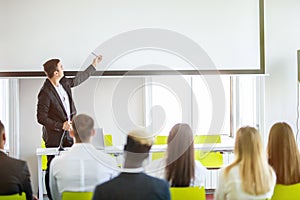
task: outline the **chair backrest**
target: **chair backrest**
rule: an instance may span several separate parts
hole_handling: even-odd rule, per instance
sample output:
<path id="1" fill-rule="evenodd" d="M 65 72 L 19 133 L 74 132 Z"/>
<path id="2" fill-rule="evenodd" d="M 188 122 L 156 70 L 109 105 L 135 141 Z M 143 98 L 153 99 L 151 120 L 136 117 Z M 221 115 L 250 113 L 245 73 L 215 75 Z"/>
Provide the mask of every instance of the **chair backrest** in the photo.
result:
<path id="1" fill-rule="evenodd" d="M 204 167 L 205 166 L 207 168 L 219 168 L 223 166 L 223 155 L 219 152 L 209 152 L 197 150 L 195 150 L 195 159 L 200 161 Z M 221 143 L 221 136 L 219 135 L 196 135 L 194 138 L 194 143 L 197 144 L 210 144 Z"/>
<path id="2" fill-rule="evenodd" d="M 167 144 L 168 136 L 164 135 L 159 135 L 155 137 L 155 139 L 154 144 L 157 145 L 163 144 Z"/>
<path id="3" fill-rule="evenodd" d="M 9 195 L 0 195 L 0 200 L 26 200 L 26 195 L 23 191 L 22 195 L 17 194 Z"/>
<path id="4" fill-rule="evenodd" d="M 42 161 L 41 159 L 42 165 L 42 169 L 43 171 L 47 170 L 47 156 L 46 155 L 42 155 Z M 42 138 L 41 145 L 41 147 L 44 148 L 46 148 L 45 142 Z"/>
<path id="5" fill-rule="evenodd" d="M 156 136 L 155 139 L 154 144 L 156 145 L 167 144 L 167 142 L 168 136 L 162 135 L 158 135 L 160 136 Z M 152 160 L 156 160 L 164 157 L 165 156 L 165 152 L 155 152 L 151 155 Z"/>
<path id="6" fill-rule="evenodd" d="M 206 200 L 206 196 L 204 187 L 171 187 L 170 190 L 171 196 L 171 200 Z"/>
<path id="7" fill-rule="evenodd" d="M 62 193 L 62 200 L 91 200 L 93 195 L 93 192 L 76 192 L 66 191 Z"/>
<path id="8" fill-rule="evenodd" d="M 272 200 L 281 200 L 285 199 L 292 200 L 300 199 L 300 183 L 296 184 L 290 185 L 286 185 L 276 184 L 272 198 Z"/>
<path id="9" fill-rule="evenodd" d="M 110 134 L 105 134 L 104 137 L 104 145 L 107 146 L 113 146 L 113 142 L 112 135 Z"/>
<path id="10" fill-rule="evenodd" d="M 208 144 L 221 143 L 221 136 L 219 135 L 196 135 L 194 138 L 194 143 L 197 144 Z"/>

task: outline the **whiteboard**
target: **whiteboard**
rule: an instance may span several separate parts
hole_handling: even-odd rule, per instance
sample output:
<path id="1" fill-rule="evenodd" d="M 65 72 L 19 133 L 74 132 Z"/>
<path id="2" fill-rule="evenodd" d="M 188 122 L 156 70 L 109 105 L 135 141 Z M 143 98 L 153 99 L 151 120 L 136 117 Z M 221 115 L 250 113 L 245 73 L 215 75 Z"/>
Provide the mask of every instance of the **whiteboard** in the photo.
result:
<path id="1" fill-rule="evenodd" d="M 88 0 L 84 1 L 74 0 L 54 0 L 50 1 L 30 0 L 23 1 L 13 0 L 6 1 L 0 0 L 0 7 L 0 72 L 21 71 L 42 71 L 42 63 L 51 58 L 60 58 L 66 71 L 77 71 L 86 67 L 94 57 L 91 52 L 102 54 L 104 59 L 98 70 L 191 70 L 261 70 L 261 56 L 259 12 L 260 0 L 162 0 Z"/>

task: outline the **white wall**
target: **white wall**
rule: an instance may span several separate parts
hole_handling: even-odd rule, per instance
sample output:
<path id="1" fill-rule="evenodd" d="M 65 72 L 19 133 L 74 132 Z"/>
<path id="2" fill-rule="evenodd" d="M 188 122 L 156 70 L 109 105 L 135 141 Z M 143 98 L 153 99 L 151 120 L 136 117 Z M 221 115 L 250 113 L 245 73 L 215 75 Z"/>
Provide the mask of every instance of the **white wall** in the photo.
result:
<path id="1" fill-rule="evenodd" d="M 29 169 L 31 173 L 31 179 L 33 187 L 33 192 L 37 194 L 37 157 L 35 153 L 36 149 L 41 146 L 41 142 L 42 132 L 41 126 L 37 123 L 36 116 L 37 95 L 42 84 L 43 79 L 23 79 L 25 80 L 20 80 L 19 85 L 19 97 L 20 107 L 19 105 L 20 113 L 20 158 L 28 162 Z"/>
<path id="2" fill-rule="evenodd" d="M 266 73 L 270 75 L 266 77 L 265 84 L 265 134 L 267 134 L 272 124 L 278 121 L 284 121 L 290 124 L 296 133 L 297 105 L 297 79 L 297 49 L 300 49 L 300 28 L 299 24 L 300 18 L 300 0 L 266 0 L 265 16 L 265 26 L 266 32 L 265 36 L 266 40 L 265 42 L 266 48 Z"/>

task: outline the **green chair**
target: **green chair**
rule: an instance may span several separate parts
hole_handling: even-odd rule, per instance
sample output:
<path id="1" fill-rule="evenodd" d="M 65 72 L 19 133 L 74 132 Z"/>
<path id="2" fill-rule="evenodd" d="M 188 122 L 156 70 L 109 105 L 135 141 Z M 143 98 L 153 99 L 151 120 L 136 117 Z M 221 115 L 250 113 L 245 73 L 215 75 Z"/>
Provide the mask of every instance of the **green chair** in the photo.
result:
<path id="1" fill-rule="evenodd" d="M 47 167 L 47 156 L 46 155 L 42 155 L 41 161 L 42 163 L 42 170 L 45 171 L 46 171 Z M 42 138 L 42 142 L 41 146 L 42 148 L 46 148 L 45 142 Z"/>
<path id="2" fill-rule="evenodd" d="M 23 191 L 21 195 L 20 194 L 6 195 L 0 195 L 0 200 L 26 200 L 26 195 Z"/>
<path id="3" fill-rule="evenodd" d="M 206 196 L 204 187 L 171 187 L 170 190 L 171 196 L 171 200 L 206 200 Z"/>
<path id="4" fill-rule="evenodd" d="M 62 200 L 91 200 L 93 195 L 93 192 L 76 192 L 66 191 L 62 193 Z"/>
<path id="5" fill-rule="evenodd" d="M 210 152 L 198 150 L 195 150 L 195 159 L 200 161 L 204 167 L 205 166 L 207 168 L 219 168 L 223 166 L 223 155 L 219 152 Z M 219 135 L 196 135 L 194 139 L 194 143 L 197 144 L 212 144 L 221 143 L 221 136 Z"/>
<path id="6" fill-rule="evenodd" d="M 168 136 L 156 136 L 155 138 L 154 145 L 158 145 L 167 144 L 167 142 Z M 165 156 L 165 152 L 153 152 L 152 155 L 152 160 L 156 160 L 164 157 Z"/>
<path id="7" fill-rule="evenodd" d="M 300 199 L 300 183 L 296 183 L 298 184 L 288 185 L 276 184 L 273 195 L 271 199 L 272 200 L 284 200 L 286 199 L 291 200 L 295 200 Z"/>
<path id="8" fill-rule="evenodd" d="M 104 137 L 104 145 L 107 146 L 113 146 L 113 144 L 112 135 L 110 134 L 105 134 Z"/>

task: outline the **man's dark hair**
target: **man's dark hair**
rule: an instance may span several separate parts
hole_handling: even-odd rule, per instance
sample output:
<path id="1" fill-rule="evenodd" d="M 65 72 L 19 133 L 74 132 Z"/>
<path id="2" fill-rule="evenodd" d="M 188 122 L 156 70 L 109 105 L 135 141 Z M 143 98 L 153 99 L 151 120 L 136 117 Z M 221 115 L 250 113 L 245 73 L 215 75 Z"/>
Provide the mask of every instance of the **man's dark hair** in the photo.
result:
<path id="1" fill-rule="evenodd" d="M 58 59 L 51 59 L 49 60 L 43 64 L 45 74 L 50 78 L 52 78 L 54 74 L 55 71 L 57 71 L 57 64 L 61 61 Z"/>
<path id="2" fill-rule="evenodd" d="M 150 151 L 151 147 L 151 146 L 143 144 L 142 144 L 138 141 L 134 139 L 135 138 L 129 135 L 127 137 L 127 141 L 125 147 L 124 145 L 124 150 L 129 152 L 136 153 L 148 153 Z"/>

